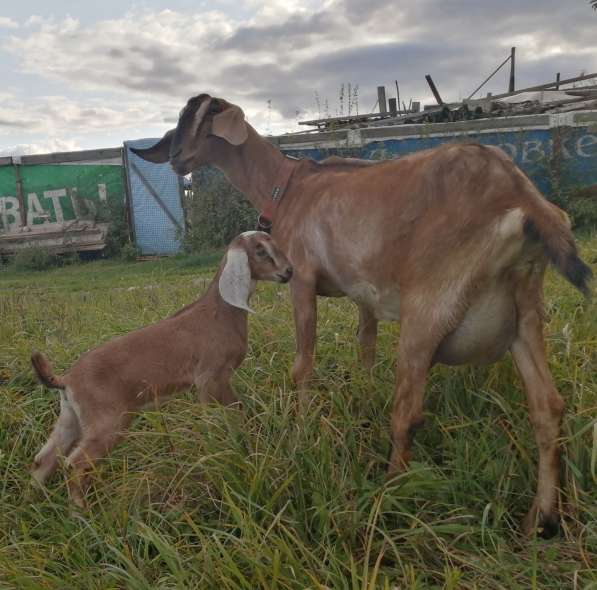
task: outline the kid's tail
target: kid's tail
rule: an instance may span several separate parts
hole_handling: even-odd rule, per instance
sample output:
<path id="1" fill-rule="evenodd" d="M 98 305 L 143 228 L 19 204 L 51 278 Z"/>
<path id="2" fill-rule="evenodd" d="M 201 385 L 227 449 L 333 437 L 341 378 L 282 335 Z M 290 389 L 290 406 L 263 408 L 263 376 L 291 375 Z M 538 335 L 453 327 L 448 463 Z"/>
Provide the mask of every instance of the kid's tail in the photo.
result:
<path id="1" fill-rule="evenodd" d="M 66 386 L 61 378 L 54 375 L 51 364 L 45 355 L 38 351 L 34 351 L 31 356 L 32 365 L 39 381 L 44 385 L 49 388 L 65 389 Z"/>

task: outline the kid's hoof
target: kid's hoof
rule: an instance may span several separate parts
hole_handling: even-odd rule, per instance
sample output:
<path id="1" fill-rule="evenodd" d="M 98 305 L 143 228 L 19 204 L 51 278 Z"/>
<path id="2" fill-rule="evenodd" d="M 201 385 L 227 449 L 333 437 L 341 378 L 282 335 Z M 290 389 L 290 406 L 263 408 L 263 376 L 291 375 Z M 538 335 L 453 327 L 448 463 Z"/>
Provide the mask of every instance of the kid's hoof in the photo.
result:
<path id="1" fill-rule="evenodd" d="M 524 519 L 522 527 L 525 535 L 531 537 L 535 534 L 539 537 L 546 539 L 552 538 L 559 533 L 560 524 L 559 523 L 559 517 L 557 513 L 553 512 L 549 514 L 545 514 L 541 511 L 533 508 Z"/>

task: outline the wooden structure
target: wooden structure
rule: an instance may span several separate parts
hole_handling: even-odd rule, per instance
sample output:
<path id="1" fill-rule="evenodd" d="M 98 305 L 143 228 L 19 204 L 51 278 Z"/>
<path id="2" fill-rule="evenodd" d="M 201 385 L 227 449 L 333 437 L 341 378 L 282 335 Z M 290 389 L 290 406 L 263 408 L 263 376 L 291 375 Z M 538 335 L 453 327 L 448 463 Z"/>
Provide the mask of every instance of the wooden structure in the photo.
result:
<path id="1" fill-rule="evenodd" d="M 58 253 L 78 251 L 95 251 L 104 249 L 109 222 L 101 213 L 104 203 L 109 208 L 109 201 L 124 201 L 124 184 L 122 176 L 122 148 L 110 148 L 0 158 L 0 254 L 11 254 L 23 249 L 36 246 Z"/>
<path id="2" fill-rule="evenodd" d="M 385 87 L 378 87 L 379 112 L 360 114 L 352 114 L 314 120 L 300 121 L 299 125 L 316 127 L 318 132 L 348 128 L 361 128 L 373 126 L 420 123 L 435 123 L 499 117 L 520 114 L 530 114 L 550 112 L 555 113 L 597 108 L 597 73 L 583 75 L 561 80 L 559 73 L 554 81 L 539 85 L 513 90 L 515 81 L 514 70 L 515 47 L 512 52 L 484 82 L 464 101 L 449 103 L 444 102 L 430 75 L 426 74 L 426 79 L 435 97 L 437 104 L 426 108 L 420 114 L 416 108 L 401 109 L 398 101 L 396 112 L 385 107 Z M 507 62 L 511 63 L 509 86 L 511 90 L 505 93 L 477 99 L 471 98 Z M 517 101 L 512 98 L 530 92 L 554 90 L 566 93 L 557 101 L 548 100 L 548 93 L 528 100 Z M 581 87 L 561 88 L 563 86 L 595 79 L 596 85 Z M 379 101 L 383 98 L 384 104 Z"/>

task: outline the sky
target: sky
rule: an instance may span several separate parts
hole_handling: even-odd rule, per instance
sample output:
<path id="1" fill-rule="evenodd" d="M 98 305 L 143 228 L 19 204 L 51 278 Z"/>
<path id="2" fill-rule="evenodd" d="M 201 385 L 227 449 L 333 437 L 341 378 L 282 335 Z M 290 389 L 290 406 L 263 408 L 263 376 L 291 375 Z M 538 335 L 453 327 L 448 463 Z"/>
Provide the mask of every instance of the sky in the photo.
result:
<path id="1" fill-rule="evenodd" d="M 0 3 L 0 155 L 25 154 L 120 146 L 124 140 L 160 136 L 175 125 L 179 113 L 189 97 L 205 92 L 242 106 L 249 122 L 262 134 L 278 134 L 307 128 L 297 126 L 298 121 L 347 112 L 349 93 L 352 112 L 371 112 L 376 103 L 376 86 L 385 84 L 387 97 L 395 97 L 395 80 L 399 83 L 401 100 L 434 103 L 424 76 L 431 74 L 445 102 L 464 99 L 516 48 L 517 88 L 554 80 L 557 71 L 564 78 L 597 71 L 597 14 L 586 0 L 393 0 L 143 0 L 128 2 L 124 0 L 21 0 Z M 508 90 L 508 67 L 502 69 L 482 91 L 496 93 Z"/>

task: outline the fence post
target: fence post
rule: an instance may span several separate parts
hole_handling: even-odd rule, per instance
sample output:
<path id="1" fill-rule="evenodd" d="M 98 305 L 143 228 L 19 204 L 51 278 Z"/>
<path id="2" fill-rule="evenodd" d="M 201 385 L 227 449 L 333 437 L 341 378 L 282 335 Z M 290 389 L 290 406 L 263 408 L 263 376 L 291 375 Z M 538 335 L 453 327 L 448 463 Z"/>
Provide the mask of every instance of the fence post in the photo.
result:
<path id="1" fill-rule="evenodd" d="M 24 228 L 27 224 L 27 215 L 25 209 L 25 204 L 22 187 L 22 181 L 20 173 L 20 164 L 12 159 L 12 163 L 15 174 L 15 185 L 16 197 L 19 203 L 19 209 L 21 224 L 21 228 Z"/>

